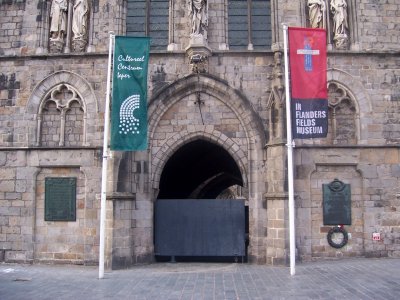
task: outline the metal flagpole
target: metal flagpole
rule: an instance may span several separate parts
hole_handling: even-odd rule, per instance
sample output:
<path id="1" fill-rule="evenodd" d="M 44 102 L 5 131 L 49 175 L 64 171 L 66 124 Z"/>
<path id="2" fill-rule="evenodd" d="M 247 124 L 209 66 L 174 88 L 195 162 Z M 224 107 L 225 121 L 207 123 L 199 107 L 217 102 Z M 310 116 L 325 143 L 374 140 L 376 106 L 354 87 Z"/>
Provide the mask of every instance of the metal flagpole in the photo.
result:
<path id="1" fill-rule="evenodd" d="M 288 62 L 288 26 L 285 24 L 283 24 L 284 42 L 284 50 L 285 72 L 286 108 L 287 132 L 287 144 L 286 144 L 288 151 L 288 180 L 289 204 L 288 202 L 289 210 L 289 223 L 290 263 L 290 271 L 291 275 L 295 275 L 295 231 L 294 208 L 294 196 L 293 163 L 293 153 L 294 141 L 292 137 L 290 101 L 289 77 Z"/>
<path id="2" fill-rule="evenodd" d="M 99 279 L 102 279 L 104 276 L 104 267 L 105 245 L 105 232 L 106 210 L 107 179 L 107 168 L 108 160 L 110 153 L 108 149 L 109 130 L 110 116 L 110 101 L 111 79 L 112 56 L 114 41 L 114 33 L 110 32 L 108 65 L 107 76 L 106 98 L 104 120 L 104 130 L 103 153 L 102 171 L 101 194 L 101 200 L 100 223 L 100 234 L 99 257 Z"/>

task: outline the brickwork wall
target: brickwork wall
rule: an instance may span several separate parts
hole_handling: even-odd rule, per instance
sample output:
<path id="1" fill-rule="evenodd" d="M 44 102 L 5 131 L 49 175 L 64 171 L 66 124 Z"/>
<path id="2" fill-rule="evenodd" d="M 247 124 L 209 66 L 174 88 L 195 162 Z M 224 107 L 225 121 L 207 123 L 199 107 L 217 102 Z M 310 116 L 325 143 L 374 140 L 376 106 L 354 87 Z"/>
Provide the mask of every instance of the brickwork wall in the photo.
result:
<path id="1" fill-rule="evenodd" d="M 268 264 L 284 264 L 288 262 L 288 245 L 289 247 L 288 240 L 289 235 L 288 226 L 288 205 L 286 165 L 287 163 L 286 157 L 281 153 L 286 153 L 286 148 L 280 143 L 271 144 L 266 148 L 267 163 L 268 167 L 266 173 L 266 192 L 264 196 L 264 206 L 267 212 L 267 219 L 263 226 L 266 233 L 266 260 Z"/>
<path id="2" fill-rule="evenodd" d="M 72 169 L 81 175 L 79 202 L 85 201 L 84 215 L 77 224 L 62 226 L 37 220 L 43 232 L 51 228 L 53 243 L 65 232 L 76 249 L 61 248 L 46 250 L 44 235 L 39 237 L 40 259 L 57 259 L 74 262 L 93 262 L 98 258 L 98 200 L 95 195 L 100 193 L 101 148 L 103 135 L 103 120 L 109 31 L 124 35 L 124 1 L 92 1 L 88 53 L 47 54 L 46 23 L 50 6 L 33 1 L 0 0 L 0 248 L 10 249 L 6 255 L 6 260 L 29 261 L 34 259 L 34 217 L 43 209 L 35 204 L 44 196 L 36 190 L 36 174 L 45 168 L 42 174 L 60 171 L 59 176 L 67 176 Z M 281 263 L 287 260 L 288 235 L 286 213 L 287 204 L 286 149 L 279 135 L 272 142 L 269 138 L 271 81 L 281 75 L 274 66 L 273 51 L 255 52 L 234 52 L 218 50 L 226 38 L 225 4 L 222 0 L 210 1 L 209 44 L 213 51 L 207 66 L 208 75 L 201 77 L 201 83 L 197 86 L 190 77 L 191 69 L 184 50 L 189 40 L 188 14 L 185 0 L 174 1 L 174 51 L 158 51 L 151 54 L 149 69 L 150 156 L 145 152 L 136 153 L 126 161 L 133 166 L 120 186 L 129 186 L 136 197 L 135 205 L 117 203 L 108 216 L 108 232 L 115 237 L 114 245 L 109 245 L 107 254 L 110 258 L 114 248 L 120 257 L 130 257 L 132 262 L 148 260 L 152 253 L 153 201 L 156 193 L 163 164 L 173 151 L 190 139 L 201 137 L 225 147 L 239 164 L 249 187 L 251 240 L 252 252 L 259 262 Z M 298 147 L 295 151 L 297 207 L 297 244 L 299 256 L 303 258 L 363 255 L 380 256 L 399 256 L 399 168 L 400 114 L 399 3 L 395 0 L 379 3 L 373 0 L 355 1 L 359 49 L 328 52 L 328 79 L 343 86 L 355 104 L 355 138 L 341 140 L 341 148 L 334 141 L 310 140 L 297 141 Z M 327 246 L 325 238 L 326 228 L 321 224 L 320 213 L 322 183 L 331 182 L 333 176 L 352 183 L 355 224 L 349 228 L 353 238 L 340 254 Z M 87 109 L 84 113 L 76 106 L 67 115 L 65 144 L 83 149 L 45 149 L 46 146 L 57 147 L 59 133 L 54 114 L 46 114 L 41 138 L 37 136 L 37 117 L 39 106 L 49 91 L 60 83 L 69 83 L 80 93 Z M 294 26 L 305 25 L 304 2 L 288 1 L 272 1 L 276 10 L 273 15 L 275 49 L 282 49 L 281 22 Z M 109 180 L 112 192 L 117 190 L 120 166 L 116 158 Z M 203 121 L 199 112 L 195 91 L 201 94 Z M 371 240 L 372 232 L 380 232 L 383 238 L 380 242 Z M 274 98 L 277 112 L 281 100 L 276 94 Z M 36 141 L 44 141 L 43 149 L 37 149 Z M 72 232 L 78 232 L 77 240 L 73 241 Z M 83 120 L 87 120 L 87 127 L 83 133 Z M 363 218 L 363 226 L 358 223 L 358 217 Z M 83 135 L 88 143 L 83 145 Z"/>
<path id="3" fill-rule="evenodd" d="M 283 265 L 288 263 L 288 246 L 288 237 L 289 233 L 287 228 L 288 226 L 288 210 L 287 201 L 282 197 L 276 195 L 266 201 L 267 212 L 268 220 L 266 226 L 267 235 L 266 252 L 266 263 L 273 265 Z"/>
<path id="4" fill-rule="evenodd" d="M 32 259 L 33 255 L 33 230 L 32 226 L 34 205 L 32 200 L 34 192 L 34 184 L 31 182 L 35 172 L 35 168 L 26 168 L 26 153 L 23 151 L 2 151 L 0 154 L 1 177 L 0 184 L 0 236 L 1 244 L 0 248 L 6 249 L 5 260 L 21 260 Z"/>
<path id="5" fill-rule="evenodd" d="M 137 151 L 133 152 L 115 152 L 113 156 L 112 168 L 118 172 L 113 178 L 118 178 L 118 182 L 113 181 L 114 189 L 110 185 L 109 190 L 116 190 L 116 192 L 106 198 L 113 200 L 106 204 L 112 207 L 112 212 L 108 221 L 110 225 L 107 238 L 111 238 L 111 245 L 109 251 L 110 265 L 114 268 L 126 268 L 134 264 L 150 262 L 154 261 L 153 240 L 153 215 L 154 217 L 153 205 L 154 199 L 152 195 L 153 188 L 149 179 L 149 165 L 147 152 L 143 151 Z"/>
<path id="6" fill-rule="evenodd" d="M 133 239 L 132 231 L 136 226 L 136 220 L 132 218 L 135 207 L 135 203 L 132 199 L 128 200 L 114 200 L 113 203 L 112 229 L 113 230 L 112 235 L 112 268 L 115 269 L 121 268 L 134 264 L 133 258 L 134 256 L 132 248 L 138 243 L 138 239 Z"/>
<path id="7" fill-rule="evenodd" d="M 25 15 L 26 0 L 22 1 L 12 0 L 8 1 L 2 0 L 0 4 L 0 55 L 8 55 L 18 53 L 20 48 L 24 46 L 25 43 L 21 40 L 21 36 L 23 27 L 23 22 Z"/>
<path id="8" fill-rule="evenodd" d="M 65 146 L 78 146 L 83 145 L 83 126 L 84 118 L 83 111 L 80 106 L 76 101 L 66 113 L 65 128 Z"/>
<path id="9" fill-rule="evenodd" d="M 398 39 L 398 23 L 399 17 L 398 13 L 400 4 L 395 0 L 382 1 L 366 0 L 357 1 L 353 0 L 347 0 L 348 8 L 354 7 L 355 13 L 356 24 L 349 24 L 350 37 L 351 43 L 358 42 L 361 51 L 381 51 L 400 50 Z M 281 26 L 282 23 L 286 23 L 290 26 L 306 26 L 306 1 L 279 1 L 276 5 L 278 9 L 277 16 L 277 25 Z M 352 12 L 347 10 L 349 21 L 352 19 Z M 351 36 L 353 29 L 356 36 Z"/>
<path id="10" fill-rule="evenodd" d="M 37 123 L 37 116 L 40 104 L 44 97 L 53 87 L 63 82 L 69 82 L 75 89 L 84 94 L 83 101 L 87 103 L 89 99 L 96 102 L 91 104 L 86 114 L 88 125 L 86 129 L 87 138 L 91 145 L 101 145 L 103 134 L 103 123 L 95 120 L 103 116 L 98 114 L 97 105 L 104 105 L 105 86 L 103 82 L 107 66 L 107 59 L 103 57 L 91 60 L 87 59 L 84 64 L 81 57 L 62 58 L 49 64 L 44 56 L 32 61 L 29 57 L 23 59 L 21 64 L 17 68 L 7 62 L 0 62 L 2 71 L 6 74 L 10 74 L 9 70 L 18 70 L 14 80 L 18 82 L 18 91 L 15 95 L 15 105 L 9 106 L 0 106 L 0 111 L 3 116 L 0 120 L 0 146 L 27 146 L 35 143 Z M 82 142 L 82 134 L 75 133 L 82 130 L 83 115 L 78 108 L 74 108 L 67 113 L 66 134 L 69 144 L 78 144 L 78 140 Z M 54 110 L 43 111 L 44 115 L 43 139 L 53 142 L 47 146 L 53 146 L 57 144 L 59 137 L 48 137 L 48 131 L 58 131 L 54 129 L 61 125 L 60 112 L 54 106 Z M 69 140 L 68 134 L 72 125 L 68 122 L 74 119 L 74 141 Z M 62 76 L 53 76 L 58 69 L 67 71 L 70 75 Z M 4 90 L 0 94 L 8 97 L 9 90 Z M 76 121 L 72 115 L 72 111 L 76 111 Z M 31 93 L 36 87 L 36 94 Z M 59 135 L 59 131 L 51 134 Z M 72 74 L 81 74 L 76 77 Z M 36 99 L 41 95 L 42 99 Z M 44 86 L 42 80 L 46 81 Z M 47 125 L 51 126 L 50 130 Z M 53 139 L 57 139 L 56 143 Z"/>
<path id="11" fill-rule="evenodd" d="M 366 50 L 376 49 L 377 50 L 383 50 L 400 49 L 399 36 L 399 17 L 400 3 L 396 0 L 380 1 L 364 0 L 362 1 L 357 1 L 357 10 L 360 32 L 360 40 L 362 44 L 362 48 Z"/>
<path id="12" fill-rule="evenodd" d="M 42 262 L 55 261 L 65 261 L 69 263 L 78 263 L 83 264 L 86 241 L 86 236 L 90 238 L 96 236 L 96 228 L 85 228 L 85 219 L 96 217 L 97 211 L 86 210 L 85 199 L 84 175 L 78 169 L 70 168 L 43 168 L 37 176 L 36 187 L 35 234 L 34 240 L 35 246 L 34 254 L 35 260 Z M 45 221 L 44 211 L 45 203 L 44 199 L 45 181 L 45 177 L 77 177 L 76 194 L 76 221 Z M 90 215 L 94 212 L 95 216 Z"/>
<path id="13" fill-rule="evenodd" d="M 316 170 L 311 176 L 311 227 L 311 236 L 312 244 L 311 253 L 312 257 L 330 257 L 353 256 L 359 256 L 363 254 L 363 205 L 362 184 L 360 176 L 353 166 L 344 166 L 327 165 L 323 166 L 317 166 Z M 323 226 L 322 202 L 323 198 L 322 189 L 323 184 L 328 184 L 336 178 L 346 184 L 350 184 L 351 190 L 351 226 L 345 226 L 346 231 L 351 234 L 350 242 L 343 248 L 338 250 L 329 246 L 327 242 L 327 233 L 333 226 Z"/>
<path id="14" fill-rule="evenodd" d="M 54 147 L 59 145 L 60 139 L 61 114 L 57 109 L 55 103 L 51 102 L 47 106 L 45 111 L 44 111 L 42 123 L 41 140 L 41 145 L 44 146 Z"/>
<path id="15" fill-rule="evenodd" d="M 193 94 L 174 105 L 165 113 L 160 121 L 160 125 L 156 129 L 153 142 L 155 147 L 153 147 L 153 154 L 158 153 L 158 147 L 163 145 L 167 141 L 175 136 L 177 132 L 191 132 L 190 128 L 204 128 L 202 121 L 207 125 L 207 132 L 216 131 L 231 139 L 239 147 L 247 148 L 246 134 L 243 128 L 235 114 L 226 104 L 215 98 L 206 94 L 200 94 L 200 99 L 205 102 L 201 105 L 196 104 L 197 99 L 197 95 Z M 243 158 L 247 156 L 245 154 Z"/>
<path id="16" fill-rule="evenodd" d="M 209 27 L 208 31 L 209 41 L 209 46 L 214 49 L 224 48 L 227 40 L 227 33 L 225 32 L 226 24 L 226 6 L 223 0 L 218 0 L 214 1 L 209 1 Z"/>
<path id="17" fill-rule="evenodd" d="M 184 50 L 189 39 L 190 29 L 189 25 L 188 16 L 187 1 L 183 0 L 175 0 L 174 3 L 174 17 L 173 15 L 174 23 L 174 30 L 173 37 L 174 35 L 173 41 L 177 46 L 177 50 Z"/>
<path id="18" fill-rule="evenodd" d="M 364 255 L 376 257 L 385 256 L 398 256 L 400 248 L 399 242 L 399 231 L 398 212 L 400 204 L 399 197 L 399 191 L 400 175 L 398 166 L 399 150 L 390 148 L 384 149 L 364 147 L 359 149 L 354 148 L 338 150 L 331 149 L 322 150 L 300 149 L 296 150 L 295 160 L 297 163 L 295 181 L 297 216 L 297 236 L 299 256 L 306 260 L 312 257 L 344 257 Z M 329 246 L 326 237 L 327 233 L 332 226 L 323 226 L 322 210 L 322 184 L 330 183 L 336 178 L 351 185 L 352 217 L 352 224 L 344 227 L 351 235 L 347 246 L 338 250 Z M 371 240 L 374 232 L 381 233 L 382 241 Z"/>
<path id="19" fill-rule="evenodd" d="M 104 0 L 94 1 L 95 6 L 93 9 L 94 14 L 93 19 L 93 37 L 91 43 L 93 46 L 93 50 L 97 52 L 108 51 L 109 32 L 111 31 L 118 35 L 123 35 L 125 26 L 124 23 L 124 17 L 125 13 L 123 7 L 124 0 L 115 0 L 111 3 L 110 1 Z"/>
<path id="20" fill-rule="evenodd" d="M 400 229 L 399 217 L 400 203 L 399 191 L 400 181 L 400 174 L 399 165 L 400 153 L 399 149 L 386 149 L 382 151 L 362 151 L 360 155 L 361 162 L 360 165 L 365 181 L 365 207 L 364 222 L 365 254 L 369 256 L 398 256 L 400 253 L 400 237 L 399 233 Z M 381 233 L 382 241 L 372 241 L 372 234 L 375 232 Z"/>
<path id="21" fill-rule="evenodd" d="M 98 218 L 99 202 L 95 200 L 95 194 L 99 189 L 99 177 L 100 171 L 93 154 L 94 150 L 78 151 L 32 151 L 28 153 L 24 151 L 2 150 L 0 154 L 0 243 L 0 248 L 6 250 L 5 260 L 9 262 L 55 261 L 71 263 L 92 264 L 97 258 L 98 248 Z M 77 199 L 76 206 L 77 220 L 68 222 L 50 222 L 44 221 L 44 177 L 77 177 Z M 73 167 L 79 164 L 80 168 Z M 70 167 L 64 167 L 69 163 Z"/>
<path id="22" fill-rule="evenodd" d="M 49 16 L 42 13 L 51 8 L 49 3 L 43 9 L 43 4 L 31 3 L 24 1 L 4 1 L 0 3 L 2 7 L 2 31 L 0 42 L 4 44 L 0 49 L 9 53 L 35 53 L 34 47 L 37 47 L 38 29 L 40 32 L 42 19 Z M 377 3 L 371 0 L 356 1 L 355 7 L 358 24 L 358 38 L 363 50 L 382 50 L 399 49 L 398 32 L 398 17 L 399 4 L 395 0 L 391 0 L 384 3 Z M 123 1 L 119 0 L 113 5 L 103 0 L 93 1 L 93 19 L 90 23 L 91 37 L 89 44 L 97 51 L 107 51 L 107 44 L 103 42 L 107 37 L 110 30 L 118 34 L 123 34 L 124 27 L 123 18 L 125 13 L 122 8 Z M 210 45 L 217 50 L 221 44 L 225 43 L 225 35 L 221 32 L 225 27 L 226 14 L 225 5 L 222 0 L 212 1 L 209 5 L 210 12 L 209 17 Z M 187 18 L 188 11 L 186 1 L 180 0 L 174 2 L 174 28 L 175 43 L 178 44 L 178 49 L 184 49 L 189 37 L 189 24 Z M 305 9 L 302 2 L 280 1 L 277 5 L 278 10 L 277 17 L 277 24 L 285 22 L 291 25 L 297 25 L 305 23 L 305 16 L 300 15 Z M 29 21 L 25 12 L 27 7 L 30 13 Z M 20 39 L 21 34 L 28 38 Z"/>

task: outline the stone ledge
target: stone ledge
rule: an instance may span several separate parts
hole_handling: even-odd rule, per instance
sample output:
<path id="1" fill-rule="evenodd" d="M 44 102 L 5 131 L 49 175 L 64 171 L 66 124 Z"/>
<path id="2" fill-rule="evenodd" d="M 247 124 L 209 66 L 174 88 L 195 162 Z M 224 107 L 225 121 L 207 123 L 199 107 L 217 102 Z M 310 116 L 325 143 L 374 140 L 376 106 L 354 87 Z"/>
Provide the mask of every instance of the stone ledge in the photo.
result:
<path id="1" fill-rule="evenodd" d="M 287 193 L 267 193 L 265 194 L 264 195 L 264 199 L 268 201 L 269 200 L 288 200 L 289 196 L 289 194 Z"/>
<path id="2" fill-rule="evenodd" d="M 135 201 L 136 199 L 136 194 L 128 192 L 112 192 L 114 193 L 107 194 L 106 200 L 116 201 L 120 200 L 131 201 Z"/>
<path id="3" fill-rule="evenodd" d="M 264 195 L 263 208 L 266 209 L 268 208 L 268 201 L 276 200 L 287 201 L 288 201 L 289 197 L 289 194 L 287 193 L 265 193 Z"/>

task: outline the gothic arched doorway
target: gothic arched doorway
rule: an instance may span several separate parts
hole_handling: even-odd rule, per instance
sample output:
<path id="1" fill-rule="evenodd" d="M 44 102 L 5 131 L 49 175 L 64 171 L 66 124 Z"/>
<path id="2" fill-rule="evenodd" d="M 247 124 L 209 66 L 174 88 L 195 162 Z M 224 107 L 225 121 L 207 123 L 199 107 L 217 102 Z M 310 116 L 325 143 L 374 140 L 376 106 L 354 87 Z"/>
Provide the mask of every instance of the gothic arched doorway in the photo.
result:
<path id="1" fill-rule="evenodd" d="M 160 178 L 160 189 L 155 210 L 155 254 L 158 259 L 177 256 L 179 260 L 188 261 L 198 260 L 205 261 L 227 261 L 245 256 L 245 236 L 248 231 L 247 210 L 244 204 L 244 200 L 241 196 L 243 182 L 240 170 L 232 156 L 223 148 L 214 143 L 201 139 L 197 139 L 186 144 L 177 150 L 169 159 L 165 165 Z"/>
<path id="2" fill-rule="evenodd" d="M 183 199 L 187 198 L 204 199 L 215 199 L 220 195 L 228 188 L 236 185 L 243 186 L 242 177 L 239 169 L 236 163 L 227 151 L 221 147 L 213 143 L 199 139 L 186 144 L 176 151 L 166 164 L 161 175 L 160 182 L 160 186 L 159 199 Z"/>

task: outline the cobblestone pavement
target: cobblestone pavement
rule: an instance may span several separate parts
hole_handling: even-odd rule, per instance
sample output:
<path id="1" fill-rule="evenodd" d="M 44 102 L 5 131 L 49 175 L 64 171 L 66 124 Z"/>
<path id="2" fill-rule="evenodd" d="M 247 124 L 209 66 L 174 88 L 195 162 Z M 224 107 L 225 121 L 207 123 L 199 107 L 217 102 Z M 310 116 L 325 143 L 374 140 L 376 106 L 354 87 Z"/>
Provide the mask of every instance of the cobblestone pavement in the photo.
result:
<path id="1" fill-rule="evenodd" d="M 324 261 L 296 264 L 296 275 L 291 277 L 289 267 L 277 267 L 243 264 L 201 263 L 161 263 L 134 267 L 127 270 L 107 271 L 103 279 L 98 279 L 98 267 L 58 265 L 32 265 L 0 264 L 0 299 L 52 299 L 149 299 L 154 300 L 163 299 L 297 299 L 400 299 L 400 259 L 361 259 L 346 259 L 335 261 Z"/>

